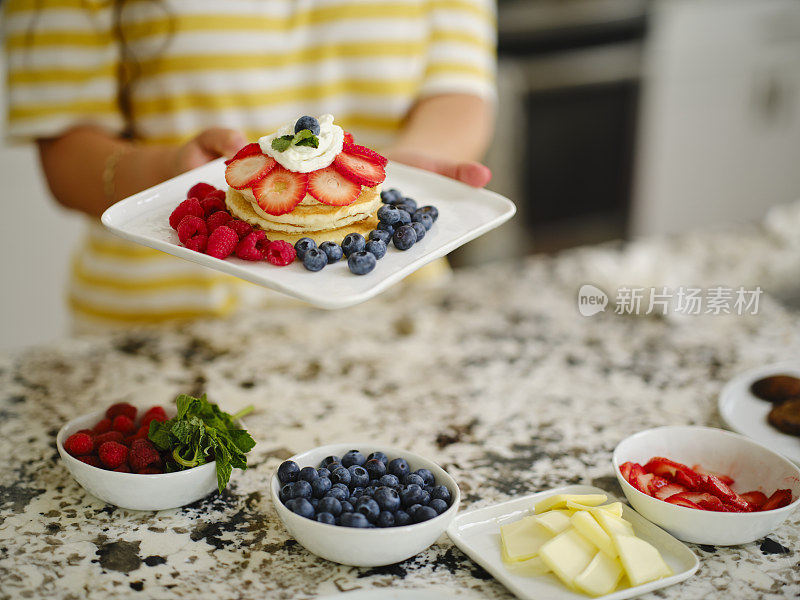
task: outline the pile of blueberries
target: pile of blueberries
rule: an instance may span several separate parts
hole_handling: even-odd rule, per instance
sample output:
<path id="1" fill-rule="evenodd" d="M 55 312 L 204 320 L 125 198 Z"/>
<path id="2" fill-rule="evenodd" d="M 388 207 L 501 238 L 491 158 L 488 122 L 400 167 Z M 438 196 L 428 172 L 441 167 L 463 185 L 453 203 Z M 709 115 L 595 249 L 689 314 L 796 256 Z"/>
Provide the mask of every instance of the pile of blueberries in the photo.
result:
<path id="1" fill-rule="evenodd" d="M 291 511 L 301 516 L 327 524 L 359 528 L 391 527 L 423 522 L 433 518 L 447 510 L 452 501 L 449 489 L 443 485 L 437 485 L 430 469 L 420 469 L 413 472 L 404 458 L 389 459 L 384 452 L 373 452 L 366 457 L 357 450 L 350 450 L 341 457 L 327 456 L 318 467 L 300 467 L 293 461 L 283 461 L 278 470 L 278 478 L 281 484 L 279 499 Z"/>
<path id="2" fill-rule="evenodd" d="M 358 233 L 347 234 L 340 246 L 334 242 L 326 241 L 318 246 L 312 238 L 304 237 L 297 241 L 295 245 L 296 254 L 306 268 L 311 271 L 319 271 L 329 264 L 338 262 L 343 256 L 347 257 L 348 267 L 353 274 L 364 275 L 372 271 L 378 262 L 386 253 L 390 239 L 398 250 L 407 250 L 424 237 L 438 217 L 438 210 L 433 206 L 425 206 L 418 208 L 415 199 L 404 197 L 399 190 L 393 188 L 380 193 L 383 205 L 377 212 L 379 223 L 376 230 L 369 232 L 368 240 Z"/>

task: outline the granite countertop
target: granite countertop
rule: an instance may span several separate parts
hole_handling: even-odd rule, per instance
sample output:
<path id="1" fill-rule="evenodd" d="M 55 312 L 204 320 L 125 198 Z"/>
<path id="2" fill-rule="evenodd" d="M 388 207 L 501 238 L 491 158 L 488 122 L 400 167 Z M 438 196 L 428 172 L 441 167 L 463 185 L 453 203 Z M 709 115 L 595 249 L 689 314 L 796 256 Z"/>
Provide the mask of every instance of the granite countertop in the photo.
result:
<path id="1" fill-rule="evenodd" d="M 797 356 L 800 352 L 800 313 L 784 300 L 793 296 L 800 267 L 800 204 L 773 211 L 763 225 L 591 248 L 462 271 L 441 287 L 398 287 L 364 305 L 332 313 L 295 306 L 240 315 L 225 321 L 71 339 L 0 358 L 0 572 L 0 598 L 302 598 L 354 589 L 436 587 L 456 596 L 502 599 L 512 595 L 443 536 L 427 551 L 398 565 L 366 569 L 339 566 L 315 557 L 291 539 L 278 520 L 266 489 L 271 475 L 285 457 L 320 444 L 371 438 L 426 455 L 443 464 L 461 485 L 466 509 L 565 484 L 592 483 L 620 496 L 609 459 L 617 442 L 635 431 L 666 424 L 721 425 L 715 404 L 723 383 L 744 369 Z M 55 434 L 64 421 L 115 401 L 169 402 L 180 392 L 205 392 L 231 412 L 252 402 L 258 409 L 246 421 L 258 443 L 245 473 L 235 472 L 229 489 L 185 508 L 154 513 L 119 510 L 86 494 L 68 474 L 55 450 Z M 695 577 L 649 596 L 703 600 L 796 597 L 800 594 L 800 514 L 796 513 L 765 539 L 738 547 L 691 546 L 702 561 Z M 757 316 L 640 317 L 617 315 L 611 309 L 589 318 L 577 314 L 576 291 L 588 281 L 608 290 L 624 285 L 760 285 L 764 291 Z"/>

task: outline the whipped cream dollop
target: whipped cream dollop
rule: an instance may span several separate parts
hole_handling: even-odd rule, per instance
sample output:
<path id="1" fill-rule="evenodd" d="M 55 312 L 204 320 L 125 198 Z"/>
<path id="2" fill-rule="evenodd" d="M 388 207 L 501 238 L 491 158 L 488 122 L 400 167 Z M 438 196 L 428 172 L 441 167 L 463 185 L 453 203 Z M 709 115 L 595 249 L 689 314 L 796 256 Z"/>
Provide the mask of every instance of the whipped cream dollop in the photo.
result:
<path id="1" fill-rule="evenodd" d="M 306 173 L 324 168 L 330 165 L 338 154 L 342 151 L 344 136 L 343 129 L 333 123 L 334 117 L 330 114 L 325 114 L 318 117 L 320 125 L 319 144 L 317 148 L 291 145 L 283 152 L 272 149 L 272 140 L 285 135 L 294 135 L 294 130 L 296 119 L 285 124 L 274 133 L 260 138 L 258 142 L 263 153 L 274 158 L 280 165 L 293 172 Z"/>

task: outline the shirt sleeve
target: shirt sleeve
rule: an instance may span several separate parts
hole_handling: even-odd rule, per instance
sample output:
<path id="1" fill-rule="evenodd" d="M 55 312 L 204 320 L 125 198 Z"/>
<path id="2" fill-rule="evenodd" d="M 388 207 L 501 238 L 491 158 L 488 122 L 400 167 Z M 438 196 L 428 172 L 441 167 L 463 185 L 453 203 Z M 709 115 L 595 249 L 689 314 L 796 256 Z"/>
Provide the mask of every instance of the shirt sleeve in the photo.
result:
<path id="1" fill-rule="evenodd" d="M 3 34 L 6 53 L 8 99 L 6 132 L 10 142 L 18 142 L 56 136 L 77 125 L 95 125 L 116 133 L 122 132 L 125 124 L 117 100 L 117 75 L 119 63 L 119 49 L 113 34 L 113 3 L 96 0 L 6 0 L 3 7 Z"/>
<path id="2" fill-rule="evenodd" d="M 422 97 L 445 93 L 462 93 L 473 94 L 494 102 L 496 98 L 496 47 L 497 41 L 496 8 L 494 0 L 430 0 L 430 28 L 427 62 L 420 93 Z"/>

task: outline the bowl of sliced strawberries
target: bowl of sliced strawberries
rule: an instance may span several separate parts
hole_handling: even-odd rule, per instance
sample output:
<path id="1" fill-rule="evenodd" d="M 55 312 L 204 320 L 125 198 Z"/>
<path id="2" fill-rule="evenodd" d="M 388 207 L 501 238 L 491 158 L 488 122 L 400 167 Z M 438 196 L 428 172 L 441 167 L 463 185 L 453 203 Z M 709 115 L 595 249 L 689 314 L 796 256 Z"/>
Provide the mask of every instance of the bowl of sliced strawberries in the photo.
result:
<path id="1" fill-rule="evenodd" d="M 800 504 L 800 469 L 786 458 L 743 436 L 719 429 L 695 426 L 665 426 L 639 432 L 620 442 L 614 451 L 613 459 L 616 475 L 629 502 L 637 512 L 683 541 L 716 545 L 738 545 L 759 539 L 777 528 Z"/>

